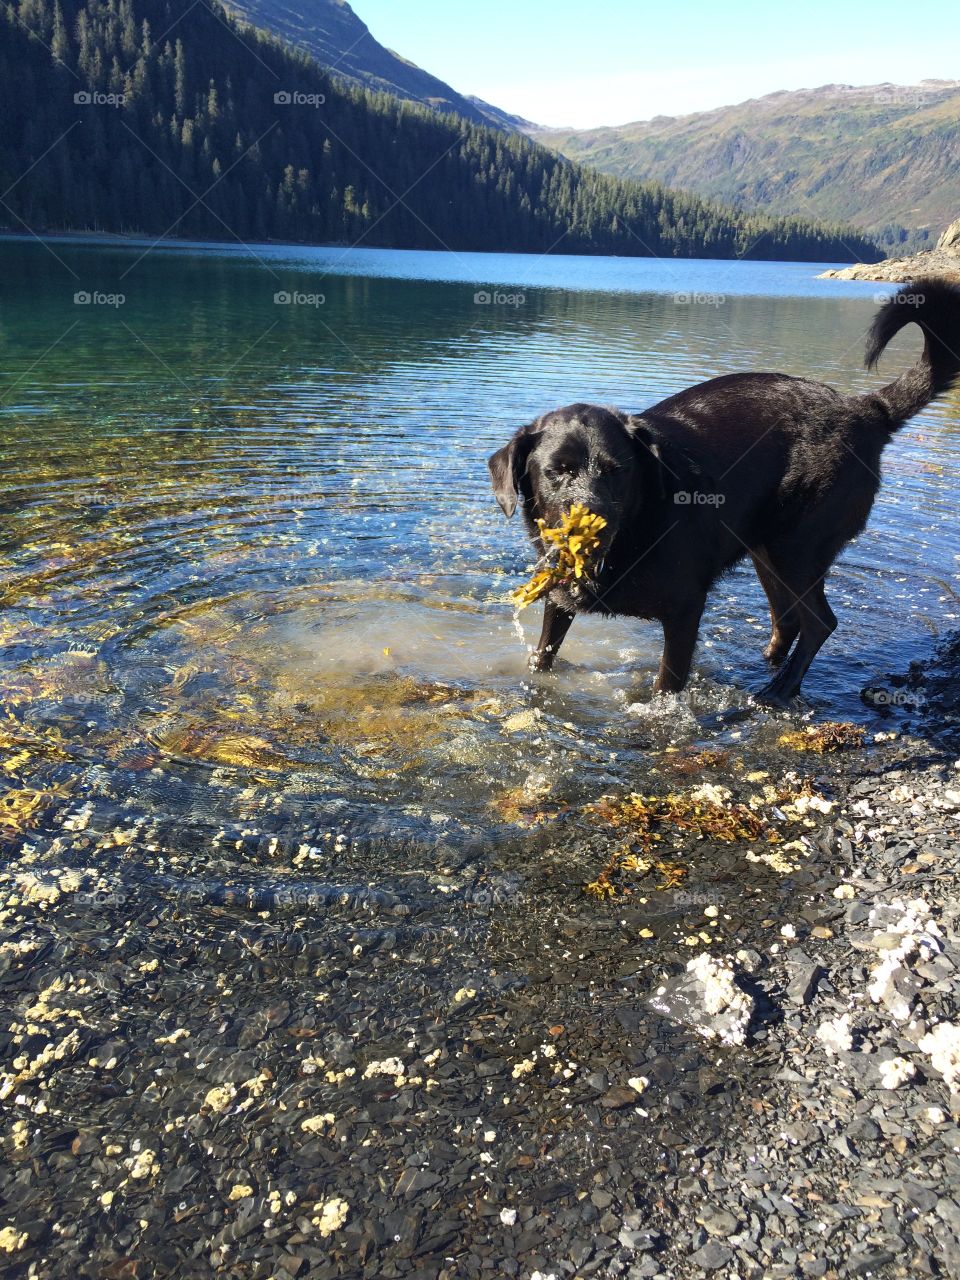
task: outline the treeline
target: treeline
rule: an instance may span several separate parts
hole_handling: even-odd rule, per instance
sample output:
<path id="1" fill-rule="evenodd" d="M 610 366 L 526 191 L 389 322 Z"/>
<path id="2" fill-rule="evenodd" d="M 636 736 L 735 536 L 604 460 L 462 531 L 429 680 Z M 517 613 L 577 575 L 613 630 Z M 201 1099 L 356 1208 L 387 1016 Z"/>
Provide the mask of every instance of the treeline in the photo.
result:
<path id="1" fill-rule="evenodd" d="M 21 0 L 0 10 L 0 224 L 12 230 L 50 231 L 76 229 L 249 240 L 275 239 L 409 248 L 819 260 L 877 259 L 876 246 L 857 232 L 799 219 L 735 213 L 706 200 L 646 183 L 619 180 L 571 163 L 526 139 L 379 94 L 346 87 L 311 60 L 263 33 L 238 25 L 212 0 Z"/>
<path id="2" fill-rule="evenodd" d="M 888 256 L 901 257 L 910 255 L 935 248 L 938 238 L 938 232 L 928 227 L 916 229 L 894 223 L 883 226 L 874 236 L 876 243 Z"/>

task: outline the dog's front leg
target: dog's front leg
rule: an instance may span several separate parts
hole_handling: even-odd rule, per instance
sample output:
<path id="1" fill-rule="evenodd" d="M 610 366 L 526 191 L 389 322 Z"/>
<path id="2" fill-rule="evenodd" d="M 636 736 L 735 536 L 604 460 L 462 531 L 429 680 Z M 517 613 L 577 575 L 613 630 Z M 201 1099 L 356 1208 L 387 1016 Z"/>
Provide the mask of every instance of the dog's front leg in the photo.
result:
<path id="1" fill-rule="evenodd" d="M 705 598 L 701 598 L 697 603 L 681 613 L 663 618 L 664 647 L 658 674 L 654 686 L 654 693 L 678 693 L 685 687 L 693 660 Z"/>
<path id="2" fill-rule="evenodd" d="M 531 669 L 537 671 L 549 671 L 552 667 L 555 656 L 575 616 L 547 599 L 545 603 L 542 632 L 536 649 L 529 660 Z"/>

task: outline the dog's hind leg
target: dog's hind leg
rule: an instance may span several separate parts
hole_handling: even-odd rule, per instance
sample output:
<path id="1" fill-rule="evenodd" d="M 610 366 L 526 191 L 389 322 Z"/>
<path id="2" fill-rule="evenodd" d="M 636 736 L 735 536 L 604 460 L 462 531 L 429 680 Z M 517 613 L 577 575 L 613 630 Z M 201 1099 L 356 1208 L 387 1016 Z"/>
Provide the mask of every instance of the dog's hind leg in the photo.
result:
<path id="1" fill-rule="evenodd" d="M 576 615 L 563 609 L 548 599 L 545 603 L 542 631 L 537 647 L 530 659 L 530 668 L 535 671 L 549 671 L 552 667 L 556 654 Z"/>
<path id="2" fill-rule="evenodd" d="M 796 591 L 793 614 L 799 625 L 799 637 L 795 649 L 773 679 L 758 695 L 758 700 L 775 705 L 784 705 L 799 693 L 803 679 L 817 653 L 836 628 L 837 620 L 825 597 L 823 577 L 806 591 Z"/>
<path id="3" fill-rule="evenodd" d="M 771 565 L 766 548 L 758 547 L 750 553 L 754 566 L 769 603 L 771 622 L 771 636 L 763 655 L 772 665 L 778 666 L 784 661 L 800 632 L 800 628 L 791 594 Z"/>
<path id="4" fill-rule="evenodd" d="M 676 693 L 681 691 L 687 683 L 697 642 L 700 621 L 706 597 L 701 597 L 683 613 L 669 616 L 663 619 L 664 647 L 659 669 L 654 688 L 654 693 Z"/>

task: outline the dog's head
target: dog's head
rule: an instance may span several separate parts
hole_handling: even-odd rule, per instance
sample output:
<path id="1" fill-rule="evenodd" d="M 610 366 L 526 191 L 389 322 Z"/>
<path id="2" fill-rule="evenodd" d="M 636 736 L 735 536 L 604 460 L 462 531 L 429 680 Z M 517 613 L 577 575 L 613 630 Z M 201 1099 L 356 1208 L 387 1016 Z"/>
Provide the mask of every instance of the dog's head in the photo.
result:
<path id="1" fill-rule="evenodd" d="M 601 538 L 605 550 L 611 546 L 626 517 L 635 513 L 647 493 L 664 491 L 663 464 L 658 445 L 640 419 L 613 410 L 585 404 L 575 404 L 547 414 L 519 430 L 507 444 L 491 456 L 488 463 L 497 500 L 508 519 L 516 511 L 518 493 L 523 497 L 529 523 L 538 518 L 555 527 L 574 502 L 582 504 L 607 522 Z"/>

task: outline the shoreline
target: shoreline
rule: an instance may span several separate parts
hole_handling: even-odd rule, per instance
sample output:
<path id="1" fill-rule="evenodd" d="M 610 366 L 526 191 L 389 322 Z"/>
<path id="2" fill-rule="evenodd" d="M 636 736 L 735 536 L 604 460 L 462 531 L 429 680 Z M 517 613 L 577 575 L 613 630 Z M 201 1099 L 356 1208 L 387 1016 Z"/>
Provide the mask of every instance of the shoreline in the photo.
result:
<path id="1" fill-rule="evenodd" d="M 543 827 L 522 846 L 523 859 L 468 848 L 448 851 L 447 888 L 436 911 L 359 886 L 324 901 L 246 901 L 241 890 L 212 901 L 190 885 L 88 883 L 101 831 L 69 802 L 7 869 L 2 976 L 9 1009 L 0 1092 L 8 1111 L 3 1237 L 10 1275 L 157 1274 L 347 1277 L 622 1276 L 635 1280 L 873 1276 L 883 1280 L 960 1272 L 960 1060 L 934 1026 L 960 1020 L 960 901 L 950 891 L 960 867 L 960 642 L 954 640 L 940 666 L 890 681 L 895 690 L 926 698 L 937 714 L 857 749 L 796 757 L 793 788 L 806 776 L 820 800 L 800 807 L 800 847 L 773 845 L 769 856 L 792 864 L 754 889 L 706 881 L 663 899 L 668 916 L 680 913 L 695 945 L 688 949 L 637 934 L 649 917 L 626 896 L 604 904 L 582 894 L 582 864 L 560 853 L 564 831 Z M 707 1039 L 733 1007 L 690 983 L 686 958 L 708 953 L 731 970 L 734 1000 L 750 1011 L 743 1043 Z M 82 1204 L 85 1213 L 77 1233 L 55 1229 Z M 649 1016 L 652 996 L 673 1010 L 662 1023 Z"/>
<path id="2" fill-rule="evenodd" d="M 374 252 L 485 256 L 514 256 L 539 260 L 546 257 L 583 260 L 654 261 L 669 263 L 743 263 L 816 267 L 824 264 L 808 259 L 666 257 L 654 254 L 630 255 L 547 253 L 536 250 L 503 249 L 499 250 L 462 249 L 452 250 L 357 244 L 345 242 L 318 242 L 273 240 L 255 241 L 231 241 L 195 236 L 188 237 L 166 236 L 157 239 L 148 234 L 136 233 L 73 231 L 44 232 L 36 234 L 10 229 L 0 229 L 0 241 L 7 240 L 25 242 L 65 241 L 107 246 L 151 244 L 158 248 L 167 245 L 171 247 L 192 246 L 253 251 L 257 248 L 326 249 L 354 250 Z M 818 278 L 825 278 L 830 273 L 822 273 Z"/>
<path id="3" fill-rule="evenodd" d="M 903 258 L 896 259 L 890 258 L 876 264 L 856 264 L 846 267 L 827 270 L 819 275 L 817 279 L 830 279 L 905 284 L 927 277 L 943 279 L 960 285 L 960 219 L 946 229 L 934 249 Z"/>

